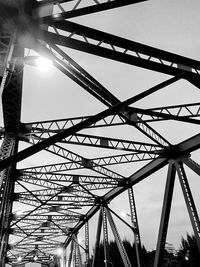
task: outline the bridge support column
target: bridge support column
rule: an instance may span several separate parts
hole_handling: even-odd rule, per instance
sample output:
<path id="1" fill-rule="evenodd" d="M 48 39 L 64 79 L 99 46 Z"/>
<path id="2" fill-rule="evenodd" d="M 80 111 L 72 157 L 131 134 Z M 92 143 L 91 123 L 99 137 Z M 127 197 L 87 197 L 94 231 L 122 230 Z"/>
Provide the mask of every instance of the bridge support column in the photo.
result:
<path id="1" fill-rule="evenodd" d="M 140 258 L 141 243 L 140 239 L 139 226 L 137 218 L 136 208 L 134 196 L 133 189 L 132 187 L 128 189 L 129 201 L 130 205 L 131 219 L 132 225 L 134 229 L 134 242 L 136 251 L 137 263 L 138 267 L 141 267 Z"/>
<path id="2" fill-rule="evenodd" d="M 164 249 L 166 240 L 168 225 L 170 212 L 172 199 L 174 186 L 176 170 L 174 164 L 174 162 L 170 162 L 169 165 L 167 178 L 165 190 L 164 198 L 161 216 L 159 231 L 157 243 L 155 258 L 154 263 L 154 267 L 161 267 L 163 262 Z"/>
<path id="3" fill-rule="evenodd" d="M 4 123 L 5 131 L 4 136 L 4 140 L 1 147 L 0 152 L 0 159 L 3 160 L 10 157 L 17 152 L 18 148 L 18 134 L 20 130 L 21 101 L 22 91 L 23 68 L 21 64 L 17 64 L 17 61 L 15 61 L 16 64 L 9 63 L 7 67 L 10 71 L 5 71 L 5 81 L 1 84 L 2 94 L 2 100 Z M 11 164 L 8 168 L 4 169 L 0 172 L 0 241 L 1 239 L 0 248 L 0 267 L 5 267 L 7 248 L 8 248 L 9 234 L 12 210 L 14 188 L 16 172 L 16 164 Z M 17 58 L 23 56 L 23 49 L 17 46 L 15 46 L 13 42 L 10 46 L 9 55 L 7 56 L 7 60 L 10 59 L 12 63 L 12 58 Z"/>
<path id="4" fill-rule="evenodd" d="M 12 205 L 13 201 L 12 196 L 14 192 L 15 174 L 15 169 L 16 171 L 15 165 L 14 165 L 2 171 L 1 170 L 0 177 L 0 241 L 1 239 L 0 246 L 0 267 L 4 267 L 6 262 L 6 255 L 8 246 L 9 232 L 12 210 Z M 17 143 L 14 137 L 12 136 L 6 135 L 5 139 L 4 139 L 0 153 L 1 154 L 1 158 L 5 158 L 11 155 L 16 152 L 17 147 Z"/>

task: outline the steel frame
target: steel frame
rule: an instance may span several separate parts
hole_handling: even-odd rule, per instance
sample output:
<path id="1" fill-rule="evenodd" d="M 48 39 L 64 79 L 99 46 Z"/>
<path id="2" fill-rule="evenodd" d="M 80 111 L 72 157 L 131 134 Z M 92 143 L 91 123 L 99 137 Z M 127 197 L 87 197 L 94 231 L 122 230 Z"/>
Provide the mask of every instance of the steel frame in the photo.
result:
<path id="1" fill-rule="evenodd" d="M 2 143 L 0 153 L 0 235 L 1 239 L 0 254 L 1 261 L 0 267 L 4 267 L 6 262 L 16 266 L 18 257 L 22 257 L 22 262 L 35 261 L 47 266 L 56 261 L 56 247 L 63 246 L 65 253 L 62 262 L 63 266 L 84 266 L 91 267 L 90 237 L 91 221 L 99 211 L 99 215 L 92 267 L 98 266 L 98 252 L 103 228 L 104 259 L 105 267 L 109 266 L 108 243 L 108 225 L 109 223 L 125 267 L 131 265 L 112 214 L 132 229 L 136 249 L 137 265 L 141 266 L 140 250 L 141 242 L 136 207 L 137 207 L 133 191 L 135 185 L 168 165 L 168 171 L 154 263 L 154 267 L 162 267 L 175 178 L 178 176 L 198 246 L 200 252 L 200 224 L 198 214 L 184 167 L 185 164 L 198 175 L 200 175 L 200 166 L 191 157 L 191 153 L 200 149 L 200 134 L 192 136 L 186 140 L 174 145 L 154 127 L 153 123 L 162 121 L 187 123 L 199 126 L 200 102 L 157 107 L 144 109 L 136 107 L 135 103 L 183 79 L 199 88 L 200 61 L 188 58 L 116 36 L 69 21 L 68 19 L 142 2 L 145 6 L 145 0 L 133 0 L 89 1 L 84 5 L 82 0 L 44 0 L 39 2 L 31 1 L 21 10 L 21 6 L 15 6 L 28 23 L 22 28 L 25 33 L 32 31 L 32 37 L 35 44 L 31 48 L 40 54 L 44 54 L 51 58 L 58 69 L 106 106 L 105 110 L 95 115 L 55 120 L 21 123 L 21 110 L 23 67 L 23 49 L 18 42 L 18 35 L 22 30 L 20 23 L 13 32 L 2 30 L 0 40 L 0 68 L 4 125 L 1 129 Z M 172 77 L 149 89 L 122 102 L 68 55 L 65 48 L 70 48 L 127 64 L 170 75 Z M 98 135 L 86 132 L 96 129 L 114 129 L 120 127 L 130 127 L 140 133 L 147 141 Z M 128 194 L 132 224 L 131 226 L 110 208 L 110 202 L 127 190 Z M 41 151 L 46 151 L 61 160 L 23 169 L 16 168 L 16 164 Z M 74 152 L 72 145 L 82 148 L 105 150 L 107 156 L 86 157 Z M 118 166 L 124 164 L 131 164 L 132 174 L 128 176 L 113 170 L 112 166 Z M 47 16 L 37 17 L 37 12 L 49 4 L 54 5 L 54 10 L 60 11 Z M 13 201 L 21 202 L 27 207 L 22 214 L 12 212 Z M 79 244 L 78 235 L 85 226 L 85 243 L 84 247 Z M 18 145 L 21 141 L 32 145 L 20 151 Z M 9 244 L 9 236 L 18 237 L 18 241 L 13 244 Z M 138 171 L 134 169 L 136 162 L 142 164 Z M 85 254 L 85 263 L 83 264 L 81 249 Z M 69 255 L 65 252 L 70 247 Z M 91 174 L 85 175 L 86 170 Z"/>

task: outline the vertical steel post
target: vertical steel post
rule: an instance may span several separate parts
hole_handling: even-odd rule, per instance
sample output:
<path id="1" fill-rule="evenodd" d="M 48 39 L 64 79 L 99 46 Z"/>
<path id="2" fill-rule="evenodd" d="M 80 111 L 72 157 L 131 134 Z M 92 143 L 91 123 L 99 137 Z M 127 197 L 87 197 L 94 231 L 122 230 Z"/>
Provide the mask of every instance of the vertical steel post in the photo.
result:
<path id="1" fill-rule="evenodd" d="M 138 267 L 141 267 L 140 258 L 141 243 L 140 238 L 139 228 L 137 216 L 136 209 L 135 201 L 134 196 L 133 189 L 132 187 L 128 189 L 129 203 L 130 204 L 131 220 L 134 230 L 134 241 L 136 252 L 137 263 Z"/>
<path id="2" fill-rule="evenodd" d="M 6 81 L 7 76 L 9 72 L 8 70 L 9 62 L 11 59 L 14 47 L 15 33 L 13 34 L 6 33 L 1 30 L 0 35 L 0 52 L 1 56 L 0 61 L 0 93 L 3 89 Z"/>
<path id="3" fill-rule="evenodd" d="M 63 267 L 68 267 L 66 266 L 67 252 L 67 248 L 64 248 L 63 257 Z"/>
<path id="4" fill-rule="evenodd" d="M 77 245 L 73 239 L 74 244 L 73 251 L 73 255 L 72 253 L 73 257 L 73 266 L 76 267 L 77 267 L 77 254 L 76 245 Z"/>
<path id="5" fill-rule="evenodd" d="M 9 78 L 8 76 L 5 83 L 7 88 L 3 88 L 2 99 L 3 110 L 5 130 L 5 137 L 1 149 L 1 160 L 11 156 L 17 152 L 18 146 L 17 134 L 19 131 L 20 118 L 21 110 L 21 99 L 22 77 L 22 72 L 19 73 L 19 69 L 21 72 L 21 66 L 18 65 L 13 68 L 13 72 Z M 0 267 L 3 267 L 5 264 L 6 252 L 8 243 L 9 235 L 10 219 L 11 221 L 12 204 L 13 200 L 11 196 L 13 195 L 14 189 L 15 177 L 16 165 L 14 164 L 8 168 L 3 170 L 0 175 L 0 193 L 1 197 L 0 210 L 0 236 L 1 240 L 0 251 L 0 256 L 1 260 Z M 23 55 L 23 50 L 15 47 L 14 54 L 17 55 Z"/>
<path id="6" fill-rule="evenodd" d="M 100 208 L 98 223 L 97 228 L 96 239 L 94 251 L 94 255 L 93 259 L 92 266 L 93 267 L 99 266 L 97 264 L 97 259 L 99 247 L 100 239 L 101 235 L 102 223 L 102 213 Z"/>
<path id="7" fill-rule="evenodd" d="M 74 242 L 72 238 L 71 243 L 70 251 L 68 263 L 68 267 L 71 267 L 72 260 L 74 247 Z"/>
<path id="8" fill-rule="evenodd" d="M 200 223 L 198 215 L 195 204 L 193 198 L 190 188 L 185 171 L 182 162 L 178 162 L 177 164 L 176 162 L 176 167 L 179 179 L 184 197 L 187 208 L 191 222 L 195 236 L 197 244 L 200 253 Z"/>
<path id="9" fill-rule="evenodd" d="M 111 227 L 111 229 L 115 238 L 116 243 L 118 247 L 122 260 L 125 267 L 131 267 L 131 264 L 125 249 L 122 241 L 119 234 L 113 219 L 111 214 L 109 210 L 106 208 L 105 207 L 106 214 Z"/>
<path id="10" fill-rule="evenodd" d="M 89 225 L 88 220 L 85 224 L 85 245 L 86 261 L 86 267 L 90 267 L 90 260 L 89 245 Z"/>
<path id="11" fill-rule="evenodd" d="M 108 236 L 107 221 L 106 215 L 104 207 L 101 208 L 101 209 L 103 220 L 103 235 L 104 251 L 104 259 L 105 267 L 108 267 L 109 258 L 108 245 Z"/>
<path id="12" fill-rule="evenodd" d="M 0 267 L 4 267 L 5 266 L 5 262 L 8 243 L 9 235 L 9 228 L 11 219 L 12 205 L 12 196 L 14 191 L 15 173 L 15 169 L 16 171 L 15 164 L 7 169 L 2 171 L 0 175 L 1 182 L 0 193 L 1 198 L 0 207 L 0 241 L 1 239 L 0 248 L 0 256 L 1 260 L 0 263 Z M 17 143 L 15 139 L 15 137 L 7 135 L 6 135 L 5 139 L 4 139 L 1 151 L 1 157 L 2 157 L 6 156 L 3 154 L 7 154 L 7 156 L 11 155 L 16 152 L 17 148 Z"/>
<path id="13" fill-rule="evenodd" d="M 21 106 L 22 88 L 23 73 L 21 64 L 17 64 L 13 58 L 15 58 L 23 56 L 24 49 L 17 46 L 15 44 L 16 31 L 9 36 L 9 41 L 6 46 L 6 50 L 4 66 L 4 78 L 1 84 L 2 96 L 2 101 L 4 122 L 5 132 L 5 136 L 0 152 L 0 159 L 2 160 L 11 156 L 17 152 L 18 146 L 18 141 L 17 137 L 20 127 Z M 6 169 L 2 170 L 0 174 L 0 241 L 1 239 L 0 248 L 0 267 L 4 267 L 5 266 L 7 247 L 8 246 L 9 232 L 11 217 L 13 200 L 12 198 L 14 191 L 15 177 L 16 169 L 16 165 L 12 164 L 11 166 Z M 3 37 L 1 35 L 0 39 Z M 15 62 L 16 64 L 12 63 Z"/>
<path id="14" fill-rule="evenodd" d="M 157 243 L 155 258 L 154 263 L 154 267 L 161 267 L 163 263 L 164 253 L 164 251 L 166 239 L 168 227 L 171 205 L 173 193 L 175 179 L 176 169 L 173 161 L 170 161 L 169 164 L 167 179 L 165 189 L 163 204 L 161 217 L 159 231 Z"/>
<path id="15" fill-rule="evenodd" d="M 83 266 L 82 263 L 82 259 L 81 255 L 80 248 L 77 238 L 77 234 L 75 237 L 75 245 L 76 255 L 75 262 L 76 260 L 76 265 L 74 266 L 78 267 L 82 267 Z"/>

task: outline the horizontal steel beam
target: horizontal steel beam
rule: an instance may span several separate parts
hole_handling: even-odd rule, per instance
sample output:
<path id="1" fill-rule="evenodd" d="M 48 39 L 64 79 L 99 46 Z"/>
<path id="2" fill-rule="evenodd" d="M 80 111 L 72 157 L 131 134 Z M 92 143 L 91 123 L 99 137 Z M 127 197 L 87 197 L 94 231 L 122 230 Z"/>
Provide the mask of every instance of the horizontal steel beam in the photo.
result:
<path id="1" fill-rule="evenodd" d="M 98 147 L 110 149 L 124 150 L 128 151 L 144 153 L 148 152 L 149 153 L 159 153 L 162 147 L 156 144 L 155 145 L 153 144 L 142 142 L 112 138 L 93 135 L 79 134 L 75 134 L 68 137 L 63 140 L 60 140 L 60 143 L 67 143 L 81 145 Z M 35 130 L 37 131 L 31 130 L 30 135 L 28 134 L 24 135 L 20 135 L 20 137 L 23 140 L 27 139 L 27 143 L 31 139 L 30 143 L 36 143 L 43 140 L 55 133 L 54 131 L 48 131 L 48 129 L 44 129 L 43 131 L 44 132 Z M 41 132 L 44 134 L 44 138 L 41 133 Z"/>
<path id="2" fill-rule="evenodd" d="M 27 135 L 32 129 L 32 131 L 36 131 L 41 133 L 46 131 L 47 130 L 53 133 L 55 133 L 59 131 L 70 127 L 87 119 L 92 116 L 81 116 L 83 117 L 78 117 L 62 119 L 52 120 L 46 121 L 42 121 L 26 123 L 22 123 L 21 126 L 22 132 L 25 134 L 27 131 Z M 124 125 L 125 123 L 125 119 L 121 118 L 118 114 L 114 114 L 106 117 L 100 121 L 97 122 L 92 125 L 88 126 L 88 128 L 105 127 L 111 126 Z"/>

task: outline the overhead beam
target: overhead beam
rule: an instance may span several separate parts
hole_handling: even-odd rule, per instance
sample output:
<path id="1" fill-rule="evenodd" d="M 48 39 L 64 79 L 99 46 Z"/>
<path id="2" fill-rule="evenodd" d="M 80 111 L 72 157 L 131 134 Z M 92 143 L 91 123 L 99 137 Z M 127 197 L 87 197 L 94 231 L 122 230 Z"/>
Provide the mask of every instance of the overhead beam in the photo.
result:
<path id="1" fill-rule="evenodd" d="M 77 124 L 76 125 L 62 131 L 34 145 L 23 150 L 8 158 L 1 161 L 0 164 L 0 170 L 2 170 L 12 164 L 20 161 L 42 150 L 74 133 L 79 131 L 88 126 L 100 120 L 109 115 L 114 113 L 119 110 L 128 105 L 132 103 L 132 98 L 131 98 L 112 107 L 104 111 L 99 113 L 96 115 L 92 117 L 90 117 L 84 121 Z"/>
<path id="2" fill-rule="evenodd" d="M 181 75 L 168 80 L 148 90 L 148 91 L 141 95 L 132 97 L 109 108 L 77 124 L 54 135 L 34 145 L 23 150 L 8 158 L 1 161 L 0 164 L 0 170 L 2 170 L 12 164 L 20 161 L 40 151 L 61 140 L 83 129 L 84 128 L 89 126 L 104 118 L 121 110 L 125 107 L 131 104 L 139 99 L 145 95 L 147 95 L 160 89 L 164 87 L 178 79 L 183 75 L 181 73 Z"/>
<path id="3" fill-rule="evenodd" d="M 107 202 L 111 200 L 116 196 L 123 192 L 128 188 L 133 185 L 136 184 L 153 173 L 157 171 L 168 164 L 168 159 L 169 161 L 170 157 L 166 158 L 158 158 L 152 161 L 148 164 L 132 175 L 128 178 L 127 185 L 122 186 L 122 187 L 118 186 L 118 188 L 115 188 L 109 192 L 103 197 L 103 201 L 107 203 Z M 179 145 L 171 147 L 171 153 L 168 154 L 168 156 L 173 156 L 174 159 L 181 156 L 189 153 L 196 150 L 196 149 L 200 148 L 200 134 L 197 135 L 187 140 L 180 143 Z"/>
<path id="4" fill-rule="evenodd" d="M 149 0 L 111 0 L 113 1 L 109 1 L 101 3 L 100 1 L 92 2 L 91 1 L 92 5 L 87 5 L 89 6 L 79 8 L 78 3 L 79 5 L 78 1 L 72 1 L 78 4 L 74 3 L 74 8 L 73 6 L 71 10 L 64 11 L 61 13 L 54 14 L 51 16 L 42 17 L 42 19 L 38 21 L 40 22 L 38 23 L 48 24 L 52 22 L 59 21 L 60 21 L 71 18 L 80 16 L 94 13 L 107 10 L 124 6 L 138 3 L 147 1 Z M 43 1 L 38 4 L 38 8 L 39 7 L 46 4 L 54 3 L 54 4 L 58 3 L 62 3 L 73 2 L 71 1 L 55 0 L 51 1 Z"/>
<path id="5" fill-rule="evenodd" d="M 133 97 L 110 108 L 102 112 L 101 112 L 94 116 L 89 118 L 82 122 L 76 125 L 62 131 L 58 133 L 51 137 L 23 150 L 8 158 L 1 161 L 0 164 L 0 170 L 2 170 L 12 164 L 20 161 L 34 154 L 68 136 L 74 133 L 79 131 L 85 127 L 92 124 L 101 119 L 115 112 L 132 103 L 133 99 L 136 99 Z M 183 142 L 178 145 L 174 146 L 171 147 L 168 152 L 168 156 L 173 158 L 179 155 L 189 153 L 199 148 L 200 146 L 200 134 L 194 136 Z"/>
<path id="6" fill-rule="evenodd" d="M 77 66 L 77 62 L 75 67 L 73 62 L 68 62 L 68 57 L 61 49 L 54 45 L 49 40 L 51 48 L 59 54 L 59 56 L 62 56 L 62 60 L 55 55 L 49 50 L 38 42 L 37 41 L 39 53 L 44 53 L 52 58 L 56 67 L 73 80 L 80 85 L 87 91 L 88 91 L 103 103 L 109 105 L 115 105 L 121 102 L 106 89 L 98 83 L 96 87 L 96 80 L 92 77 L 87 75 L 85 71 L 84 72 L 80 71 L 80 66 L 77 68 L 79 69 L 78 74 L 74 72 L 74 68 L 68 65 L 72 63 L 76 70 Z M 122 116 L 127 122 L 129 124 L 136 127 L 140 131 L 154 142 L 163 146 L 171 145 L 170 143 L 150 126 L 146 124 L 141 120 L 136 125 L 135 121 L 136 120 L 129 115 L 134 112 L 128 112 L 127 115 L 125 111 Z M 178 75 L 151 88 L 144 93 L 139 94 L 134 97 L 133 103 L 141 99 L 146 96 L 151 94 L 182 78 L 185 74 L 185 70 Z M 92 86 L 88 84 L 87 79 L 92 80 Z M 79 75 L 83 73 L 85 75 Z M 82 81 L 86 79 L 86 81 Z"/>
<path id="7" fill-rule="evenodd" d="M 177 75 L 184 70 L 188 73 L 188 78 L 199 76 L 200 62 L 189 58 L 172 53 L 146 45 L 123 38 L 97 30 L 69 21 L 60 21 L 52 24 L 52 26 L 66 32 L 68 36 L 70 32 L 72 34 L 68 37 L 51 32 L 43 32 L 42 36 L 44 36 L 45 40 L 60 45 L 92 54 L 110 59 L 137 66 L 171 75 Z M 75 36 L 79 37 L 77 40 Z M 83 39 L 79 40 L 81 36 Z"/>
<path id="8" fill-rule="evenodd" d="M 168 164 L 169 158 L 157 158 L 148 164 L 132 175 L 127 179 L 127 182 L 113 189 L 106 194 L 105 194 L 101 200 L 101 203 L 105 203 L 104 204 L 108 203 L 117 196 L 122 193 L 135 184 L 136 184 L 157 171 L 162 168 Z M 200 148 L 200 134 L 197 135 L 192 137 L 187 140 L 182 142 L 178 145 L 173 147 L 172 145 L 171 149 L 171 153 L 167 154 L 169 155 L 167 156 L 174 155 L 174 158 L 183 155 L 187 154 L 199 148 Z M 85 216 L 86 220 L 90 219 L 97 211 L 99 207 L 93 207 Z M 80 223 L 79 223 L 74 227 L 73 232 L 75 232 L 79 230 L 85 224 L 82 222 Z M 68 238 L 65 243 L 66 244 L 70 243 L 70 238 Z"/>
<path id="9" fill-rule="evenodd" d="M 152 174 L 163 167 L 168 164 L 168 159 L 166 158 L 157 158 L 146 165 L 138 171 L 129 177 L 125 183 L 120 186 L 120 185 L 117 187 L 111 190 L 111 191 L 104 195 L 103 199 L 103 203 L 107 203 L 113 199 L 118 195 L 125 191 L 129 188 L 135 184 L 136 184 Z"/>

